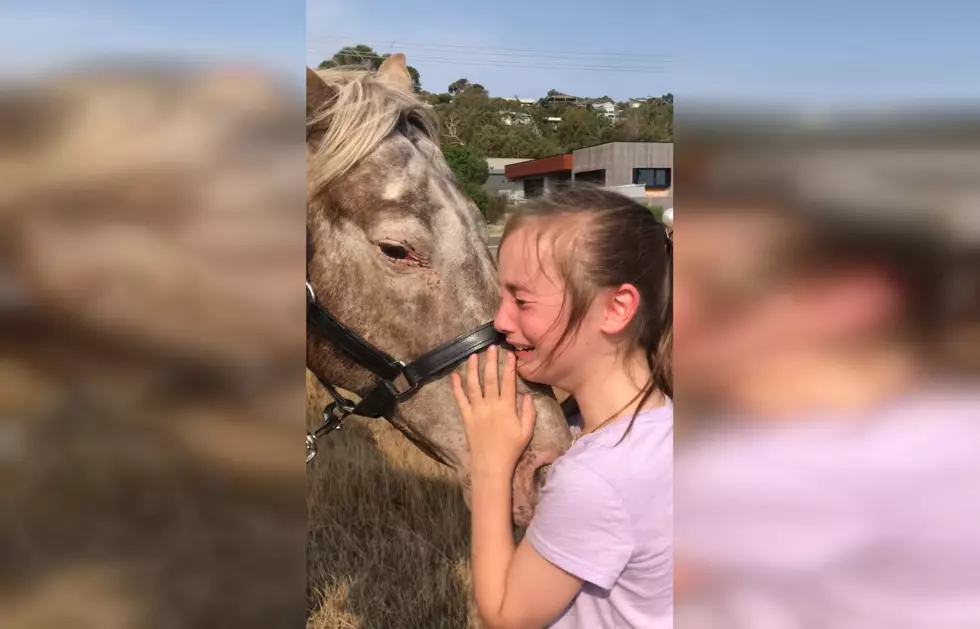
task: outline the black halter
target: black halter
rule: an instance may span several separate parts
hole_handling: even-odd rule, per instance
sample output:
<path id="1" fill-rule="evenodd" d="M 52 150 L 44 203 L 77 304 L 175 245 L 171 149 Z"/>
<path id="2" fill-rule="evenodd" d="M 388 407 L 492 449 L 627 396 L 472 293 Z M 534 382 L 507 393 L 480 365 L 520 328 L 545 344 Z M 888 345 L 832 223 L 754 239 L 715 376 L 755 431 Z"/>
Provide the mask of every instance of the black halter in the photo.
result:
<path id="1" fill-rule="evenodd" d="M 412 395 L 428 382 L 436 379 L 463 360 L 493 344 L 503 342 L 503 337 L 494 327 L 491 321 L 426 353 L 409 363 L 394 359 L 339 322 L 332 314 L 318 303 L 311 285 L 307 282 L 307 324 L 328 338 L 354 362 L 369 371 L 378 378 L 377 384 L 356 404 L 341 394 L 331 383 L 320 380 L 335 400 L 324 409 L 324 422 L 312 433 L 306 433 L 307 462 L 311 461 L 317 453 L 316 439 L 323 433 L 340 427 L 347 416 L 354 414 L 371 418 L 392 418 L 396 405 Z M 398 380 L 404 381 L 404 386 L 399 388 Z"/>

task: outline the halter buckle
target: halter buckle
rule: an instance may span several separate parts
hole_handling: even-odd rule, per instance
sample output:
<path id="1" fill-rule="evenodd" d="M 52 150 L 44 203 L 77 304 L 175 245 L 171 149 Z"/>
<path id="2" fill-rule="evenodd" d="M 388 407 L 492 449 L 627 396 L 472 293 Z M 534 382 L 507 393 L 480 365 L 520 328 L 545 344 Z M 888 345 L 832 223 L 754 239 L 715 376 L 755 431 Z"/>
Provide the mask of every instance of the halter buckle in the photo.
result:
<path id="1" fill-rule="evenodd" d="M 400 402 L 407 398 L 419 390 L 421 383 L 414 378 L 407 370 L 407 364 L 403 361 L 399 360 L 394 363 L 399 369 L 400 374 L 409 385 L 407 389 L 399 392 L 391 382 L 392 388 L 395 394 L 395 401 Z"/>

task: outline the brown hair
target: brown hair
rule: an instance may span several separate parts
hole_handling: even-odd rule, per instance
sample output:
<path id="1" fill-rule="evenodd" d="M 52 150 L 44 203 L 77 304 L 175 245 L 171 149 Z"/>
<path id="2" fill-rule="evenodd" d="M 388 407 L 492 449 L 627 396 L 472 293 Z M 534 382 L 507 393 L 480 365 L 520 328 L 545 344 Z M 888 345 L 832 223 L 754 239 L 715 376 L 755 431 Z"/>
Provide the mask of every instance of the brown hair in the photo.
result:
<path id="1" fill-rule="evenodd" d="M 576 184 L 523 206 L 507 224 L 499 246 L 517 229 L 531 223 L 543 226 L 539 238 L 549 237 L 555 265 L 564 282 L 564 308 L 569 305 L 569 321 L 557 344 L 558 349 L 580 328 L 587 310 L 601 290 L 629 284 L 636 288 L 640 296 L 640 306 L 626 330 L 631 346 L 643 348 L 652 377 L 641 393 L 637 413 L 657 390 L 672 398 L 672 269 L 673 257 L 671 233 L 650 209 L 615 192 Z"/>

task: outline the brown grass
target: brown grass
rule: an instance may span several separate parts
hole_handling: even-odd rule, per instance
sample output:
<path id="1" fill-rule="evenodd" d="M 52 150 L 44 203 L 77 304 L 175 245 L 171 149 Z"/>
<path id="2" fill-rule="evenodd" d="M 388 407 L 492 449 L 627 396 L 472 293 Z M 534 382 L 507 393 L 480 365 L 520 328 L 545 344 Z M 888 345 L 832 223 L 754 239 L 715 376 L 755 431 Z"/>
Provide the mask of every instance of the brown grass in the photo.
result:
<path id="1" fill-rule="evenodd" d="M 320 438 L 320 450 L 308 474 L 308 581 L 309 629 L 344 628 L 399 628 L 456 629 L 480 626 L 471 601 L 468 512 L 453 473 L 424 456 L 385 421 L 350 418 L 342 429 Z M 316 425 L 329 396 L 308 373 L 308 425 Z"/>
<path id="2" fill-rule="evenodd" d="M 304 528 L 305 468 L 300 458 L 295 424 L 262 414 L 259 406 L 246 402 L 190 399 L 187 395 L 158 396 L 153 404 L 133 405 L 124 382 L 96 370 L 69 382 L 29 361 L 0 360 L 0 547 L 0 627 L 103 629 L 144 626 L 151 629 L 233 627 L 238 629 L 292 627 L 306 617 Z M 269 397 L 281 409 L 298 409 L 303 390 L 293 385 L 291 394 Z"/>

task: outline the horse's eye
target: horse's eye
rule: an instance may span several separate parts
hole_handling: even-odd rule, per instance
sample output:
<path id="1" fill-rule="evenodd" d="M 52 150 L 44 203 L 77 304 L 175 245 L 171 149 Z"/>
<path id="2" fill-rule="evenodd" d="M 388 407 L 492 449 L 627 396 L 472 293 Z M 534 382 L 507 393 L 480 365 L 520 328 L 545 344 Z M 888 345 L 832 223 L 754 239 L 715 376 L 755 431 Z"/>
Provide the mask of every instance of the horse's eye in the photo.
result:
<path id="1" fill-rule="evenodd" d="M 384 254 L 388 257 L 395 260 L 406 260 L 409 256 L 409 252 L 407 248 L 401 245 L 393 243 L 381 242 L 379 246 Z"/>

